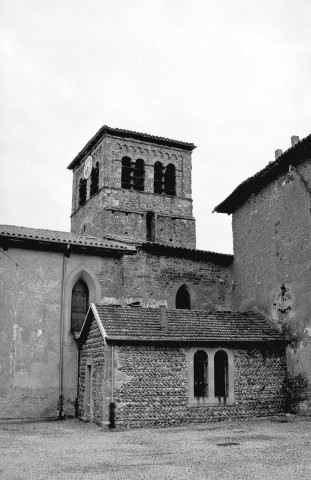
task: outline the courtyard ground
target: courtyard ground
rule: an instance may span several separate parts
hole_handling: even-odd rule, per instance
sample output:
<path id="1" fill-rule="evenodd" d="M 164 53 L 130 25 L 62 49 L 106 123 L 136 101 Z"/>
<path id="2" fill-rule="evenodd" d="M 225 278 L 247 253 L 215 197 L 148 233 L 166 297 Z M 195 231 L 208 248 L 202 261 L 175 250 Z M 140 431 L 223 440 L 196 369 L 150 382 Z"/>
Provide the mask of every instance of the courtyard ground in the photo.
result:
<path id="1" fill-rule="evenodd" d="M 0 476 L 1 480 L 34 479 L 134 479 L 188 479 L 220 479 L 224 480 L 281 479 L 311 479 L 311 419 L 288 417 L 279 418 L 215 423 L 157 429 L 137 429 L 122 431 L 103 431 L 100 427 L 76 420 L 24 423 L 0 422 Z"/>

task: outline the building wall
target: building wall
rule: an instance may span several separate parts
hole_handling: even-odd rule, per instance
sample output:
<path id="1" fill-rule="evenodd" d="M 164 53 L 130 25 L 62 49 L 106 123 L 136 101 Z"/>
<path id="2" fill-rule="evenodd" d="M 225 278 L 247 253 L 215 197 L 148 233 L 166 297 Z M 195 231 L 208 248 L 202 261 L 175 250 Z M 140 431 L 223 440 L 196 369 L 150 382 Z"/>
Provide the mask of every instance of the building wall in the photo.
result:
<path id="1" fill-rule="evenodd" d="M 115 422 L 117 427 L 140 427 L 156 425 L 170 425 L 221 420 L 231 418 L 243 418 L 278 414 L 286 410 L 286 370 L 285 351 L 283 347 L 241 348 L 232 350 L 233 356 L 234 400 L 233 404 L 193 405 L 189 403 L 189 348 L 169 346 L 165 347 L 156 345 L 142 346 L 114 346 L 114 365 L 113 395 L 115 406 Z M 89 333 L 81 350 L 79 386 L 79 415 L 83 418 L 85 411 L 85 372 L 87 362 L 91 360 L 93 365 L 92 412 L 90 419 L 103 426 L 109 424 L 109 405 L 111 397 L 111 347 L 105 346 L 96 323 L 93 321 Z"/>
<path id="2" fill-rule="evenodd" d="M 310 213 L 311 201 L 311 162 L 308 161 L 278 178 L 259 193 L 254 195 L 233 214 L 234 266 L 234 278 L 233 305 L 235 309 L 246 310 L 255 306 L 269 317 L 291 337 L 291 343 L 287 354 L 289 371 L 296 391 L 296 402 L 301 412 L 311 411 L 311 218 Z"/>
<path id="3" fill-rule="evenodd" d="M 109 405 L 110 383 L 110 364 L 107 360 L 107 354 L 110 349 L 104 346 L 103 340 L 98 327 L 94 320 L 90 326 L 87 337 L 87 339 L 80 349 L 79 374 L 78 407 L 78 416 L 91 420 L 101 425 L 108 425 L 109 415 L 108 411 Z M 87 366 L 91 366 L 91 398 L 89 415 L 87 415 L 86 408 L 86 372 Z"/>
<path id="4" fill-rule="evenodd" d="M 93 164 L 99 163 L 99 192 L 90 199 L 90 177 L 87 182 L 87 201 L 85 205 L 79 207 L 79 181 L 83 177 L 84 159 L 80 165 L 76 167 L 73 173 L 73 188 L 71 230 L 77 233 L 83 233 L 99 237 L 105 236 L 137 242 L 146 241 L 146 214 L 149 210 L 155 213 L 155 241 L 162 243 L 195 248 L 195 221 L 193 217 L 191 191 L 191 153 L 174 148 L 160 146 L 134 140 L 104 137 L 90 154 L 93 158 Z M 121 188 L 122 157 L 130 157 L 132 161 L 143 159 L 145 163 L 145 191 L 126 190 Z M 159 160 L 165 167 L 169 164 L 175 165 L 176 171 L 176 196 L 154 193 L 154 163 Z"/>
<path id="5" fill-rule="evenodd" d="M 175 309 L 176 293 L 181 285 L 186 284 L 190 291 L 192 309 L 215 311 L 220 310 L 230 310 L 231 302 L 232 273 L 230 266 L 223 266 L 215 263 L 163 255 L 156 255 L 139 250 L 138 254 L 134 256 L 123 256 L 122 260 L 124 292 L 125 296 L 141 298 L 145 304 L 150 304 L 154 301 L 166 300 L 169 309 Z"/>
<path id="6" fill-rule="evenodd" d="M 0 418 L 41 418 L 57 416 L 59 411 L 60 357 L 60 334 L 62 287 L 62 276 L 64 256 L 60 253 L 10 248 L 6 251 L 0 250 L 0 309 L 1 313 L 0 334 Z M 103 296 L 120 296 L 121 275 L 120 270 L 120 260 L 113 258 L 78 255 L 73 254 L 65 260 L 64 296 L 63 311 L 64 318 L 63 331 L 63 385 L 64 405 L 63 414 L 74 415 L 77 392 L 77 348 L 70 329 L 71 290 L 75 282 L 82 276 L 89 288 L 91 302 L 99 302 Z"/>

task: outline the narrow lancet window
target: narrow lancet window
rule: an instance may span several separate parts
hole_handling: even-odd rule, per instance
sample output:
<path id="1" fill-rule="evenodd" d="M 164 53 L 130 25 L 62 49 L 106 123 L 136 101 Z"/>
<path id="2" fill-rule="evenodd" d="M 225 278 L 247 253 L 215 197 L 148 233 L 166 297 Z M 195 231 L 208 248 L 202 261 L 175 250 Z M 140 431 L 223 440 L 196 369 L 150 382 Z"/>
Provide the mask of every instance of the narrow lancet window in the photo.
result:
<path id="1" fill-rule="evenodd" d="M 198 350 L 194 355 L 193 363 L 194 369 L 194 397 L 203 398 L 208 396 L 208 357 L 206 352 L 202 350 Z"/>
<path id="2" fill-rule="evenodd" d="M 83 324 L 89 305 L 89 291 L 87 286 L 85 282 L 80 279 L 76 283 L 73 288 L 72 292 L 71 307 L 71 330 L 76 332 L 80 330 Z"/>
<path id="3" fill-rule="evenodd" d="M 93 168 L 91 175 L 90 195 L 91 196 L 97 193 L 97 192 L 99 188 L 99 164 L 97 161 L 95 168 Z"/>
<path id="4" fill-rule="evenodd" d="M 178 290 L 176 296 L 176 309 L 191 309 L 191 303 L 190 294 L 187 286 L 186 285 L 182 285 Z"/>
<path id="5" fill-rule="evenodd" d="M 164 184 L 165 184 L 164 188 L 165 194 L 170 195 L 176 195 L 176 174 L 175 167 L 173 164 L 169 164 L 166 168 L 165 173 Z"/>
<path id="6" fill-rule="evenodd" d="M 86 201 L 86 189 L 87 185 L 86 184 L 86 180 L 84 179 L 80 179 L 79 188 L 79 206 L 82 206 Z"/>
<path id="7" fill-rule="evenodd" d="M 146 215 L 146 240 L 152 242 L 156 241 L 155 240 L 155 217 L 154 212 L 149 211 Z"/>
<path id="8" fill-rule="evenodd" d="M 131 188 L 132 180 L 132 173 L 131 162 L 130 158 L 126 157 L 125 156 L 122 160 L 122 164 L 121 183 L 121 187 L 125 189 L 129 189 Z"/>
<path id="9" fill-rule="evenodd" d="M 220 401 L 222 397 L 226 402 L 226 398 L 229 396 L 228 379 L 228 356 L 226 352 L 222 350 L 218 350 L 214 357 L 214 371 L 215 393 L 215 397 L 217 397 Z"/>
<path id="10" fill-rule="evenodd" d="M 163 166 L 161 162 L 157 161 L 154 165 L 154 193 L 162 193 L 164 189 L 164 170 Z"/>
<path id="11" fill-rule="evenodd" d="M 142 159 L 138 159 L 135 163 L 133 179 L 133 186 L 134 190 L 143 191 L 144 191 L 145 170 L 144 166 L 144 162 Z"/>

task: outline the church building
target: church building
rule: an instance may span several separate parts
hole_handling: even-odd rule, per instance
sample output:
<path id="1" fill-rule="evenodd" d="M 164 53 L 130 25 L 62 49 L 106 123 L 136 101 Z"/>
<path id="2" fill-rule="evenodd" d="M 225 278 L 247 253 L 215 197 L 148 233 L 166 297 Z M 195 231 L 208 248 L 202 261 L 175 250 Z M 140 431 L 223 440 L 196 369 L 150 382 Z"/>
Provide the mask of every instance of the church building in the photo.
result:
<path id="1" fill-rule="evenodd" d="M 68 166 L 73 173 L 71 233 L 5 225 L 0 225 L 0 330 L 0 418 L 26 419 L 76 416 L 107 426 L 129 427 L 151 425 L 164 425 L 274 414 L 293 408 L 308 413 L 311 407 L 311 380 L 310 267 L 310 196 L 311 183 L 310 136 L 296 143 L 255 177 L 245 182 L 215 210 L 233 215 L 234 256 L 196 249 L 195 224 L 192 207 L 191 178 L 193 144 L 145 134 L 103 126 Z"/>

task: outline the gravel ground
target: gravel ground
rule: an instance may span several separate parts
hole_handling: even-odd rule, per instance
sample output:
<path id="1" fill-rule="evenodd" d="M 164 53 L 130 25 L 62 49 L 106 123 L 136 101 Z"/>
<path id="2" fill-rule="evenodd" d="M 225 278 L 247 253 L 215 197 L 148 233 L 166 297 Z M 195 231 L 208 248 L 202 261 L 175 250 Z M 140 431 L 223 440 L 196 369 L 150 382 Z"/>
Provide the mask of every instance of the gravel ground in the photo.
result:
<path id="1" fill-rule="evenodd" d="M 26 423 L 0 423 L 0 476 L 1 480 L 34 479 L 125 479 L 129 480 L 152 479 L 219 479 L 223 480 L 282 479 L 311 479 L 311 419 L 281 417 L 272 419 L 214 423 L 158 429 L 136 429 L 124 431 L 104 431 L 98 426 L 74 420 Z"/>

